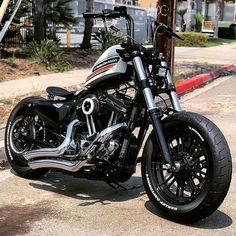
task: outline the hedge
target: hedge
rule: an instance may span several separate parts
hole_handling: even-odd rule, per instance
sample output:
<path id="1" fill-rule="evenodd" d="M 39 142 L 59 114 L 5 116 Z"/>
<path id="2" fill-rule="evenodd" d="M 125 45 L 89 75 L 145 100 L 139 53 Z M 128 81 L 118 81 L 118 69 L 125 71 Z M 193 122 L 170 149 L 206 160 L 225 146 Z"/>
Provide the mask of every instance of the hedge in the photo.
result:
<path id="1" fill-rule="evenodd" d="M 236 39 L 236 31 L 235 27 L 231 27 L 227 28 L 225 27 L 220 27 L 219 30 L 219 36 L 220 38 L 231 39 Z"/>
<path id="2" fill-rule="evenodd" d="M 205 47 L 208 40 L 208 36 L 207 34 L 192 32 L 179 32 L 178 34 L 182 39 L 183 37 L 184 41 L 177 39 L 176 42 L 176 46 L 181 47 L 181 46 L 186 47 Z"/>

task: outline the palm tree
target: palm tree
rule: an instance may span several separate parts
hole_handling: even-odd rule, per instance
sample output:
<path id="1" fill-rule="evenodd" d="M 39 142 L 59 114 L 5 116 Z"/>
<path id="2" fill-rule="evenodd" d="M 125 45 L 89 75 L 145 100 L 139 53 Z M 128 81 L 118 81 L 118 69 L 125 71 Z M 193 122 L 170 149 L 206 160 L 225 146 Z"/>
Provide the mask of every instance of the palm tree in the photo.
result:
<path id="1" fill-rule="evenodd" d="M 192 29 L 192 14 L 193 0 L 187 0 L 187 16 L 186 25 L 186 29 L 189 33 Z"/>
<path id="2" fill-rule="evenodd" d="M 235 0 L 235 4 L 234 13 L 234 23 L 236 23 L 236 0 Z"/>
<path id="3" fill-rule="evenodd" d="M 62 25 L 67 28 L 71 26 L 71 24 L 75 23 L 75 20 L 71 12 L 71 10 L 69 6 L 69 2 L 70 4 L 71 0 L 44 0 L 45 8 L 45 15 L 47 22 L 53 22 L 53 23 Z"/>
<path id="4" fill-rule="evenodd" d="M 64 25 L 62 26 L 68 29 L 72 26 L 70 25 L 76 22 L 75 19 L 72 14 L 70 9 L 69 4 L 71 1 L 72 0 L 61 0 L 57 1 L 53 0 L 44 0 L 45 2 L 45 9 L 46 27 L 48 27 L 48 22 L 52 23 L 51 38 L 54 39 L 56 38 L 56 26 L 59 26 Z"/>
<path id="5" fill-rule="evenodd" d="M 196 10 L 196 12 L 202 14 L 202 0 L 195 0 Z"/>
<path id="6" fill-rule="evenodd" d="M 91 48 L 91 42 L 90 44 L 91 39 L 92 27 L 92 23 L 93 23 L 92 19 L 88 18 L 86 18 L 85 21 L 85 25 L 83 41 L 82 40 L 81 48 L 86 49 Z M 94 0 L 86 0 L 86 12 L 93 12 L 94 6 Z"/>
<path id="7" fill-rule="evenodd" d="M 75 20 L 68 5 L 70 1 L 71 0 L 33 0 L 33 14 L 34 34 L 34 38 L 37 43 L 39 43 L 47 38 L 46 34 L 46 30 L 49 22 L 62 25 L 65 27 L 69 27 L 70 25 L 71 24 L 75 22 Z"/>
<path id="8" fill-rule="evenodd" d="M 45 15 L 44 4 L 44 0 L 34 0 L 33 3 L 33 16 L 34 34 L 34 40 L 38 43 L 40 44 L 41 42 L 42 41 L 46 39 L 46 26 L 45 22 L 46 20 Z"/>
<path id="9" fill-rule="evenodd" d="M 214 38 L 218 38 L 219 28 L 220 11 L 220 0 L 216 0 L 215 2 L 216 6 L 216 10 L 215 21 Z"/>
<path id="10" fill-rule="evenodd" d="M 226 0 L 219 0 L 219 10 L 220 8 L 219 19 L 221 21 L 223 21 L 224 15 L 225 1 Z"/>

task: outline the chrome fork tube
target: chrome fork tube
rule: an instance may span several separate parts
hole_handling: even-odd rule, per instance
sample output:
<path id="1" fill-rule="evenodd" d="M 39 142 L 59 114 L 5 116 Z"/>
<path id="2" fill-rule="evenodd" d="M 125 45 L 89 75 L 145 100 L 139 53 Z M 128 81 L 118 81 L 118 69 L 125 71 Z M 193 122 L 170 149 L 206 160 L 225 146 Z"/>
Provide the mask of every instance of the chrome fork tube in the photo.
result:
<path id="1" fill-rule="evenodd" d="M 153 96 L 149 83 L 149 81 L 146 75 L 145 69 L 144 69 L 142 61 L 140 57 L 139 56 L 135 56 L 133 60 L 133 63 L 135 67 L 136 71 L 138 75 L 139 80 L 141 83 L 143 90 L 143 94 L 149 111 L 155 109 L 157 109 L 157 107 L 153 98 Z"/>
<path id="2" fill-rule="evenodd" d="M 177 94 L 175 90 L 176 89 L 174 89 L 170 92 L 170 96 L 171 102 L 173 106 L 173 108 L 177 111 L 183 111 L 183 110 L 179 101 L 178 95 Z M 174 88 L 173 79 L 169 70 L 168 67 L 167 63 L 161 55 L 160 57 L 161 61 L 161 65 L 162 67 L 167 68 L 167 73 L 166 77 L 167 79 L 168 85 L 172 85 L 173 87 Z"/>
<path id="3" fill-rule="evenodd" d="M 135 68 L 137 73 L 139 82 L 142 88 L 143 93 L 146 103 L 150 117 L 151 118 L 156 137 L 163 155 L 165 162 L 169 164 L 173 167 L 174 167 L 174 163 L 170 155 L 168 145 L 165 138 L 163 129 L 160 117 L 160 110 L 157 106 L 153 97 L 153 96 L 148 78 L 147 78 L 145 70 L 142 61 L 138 52 L 134 53 L 133 62 Z"/>

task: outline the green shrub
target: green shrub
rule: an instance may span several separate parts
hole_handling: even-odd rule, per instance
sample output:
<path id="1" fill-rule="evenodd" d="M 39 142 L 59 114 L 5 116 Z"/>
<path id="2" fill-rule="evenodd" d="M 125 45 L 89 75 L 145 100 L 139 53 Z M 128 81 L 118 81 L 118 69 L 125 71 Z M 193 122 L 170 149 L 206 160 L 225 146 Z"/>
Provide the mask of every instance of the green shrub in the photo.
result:
<path id="1" fill-rule="evenodd" d="M 236 29 L 233 27 L 225 28 L 227 27 L 220 27 L 219 30 L 219 34 L 218 34 L 220 38 L 231 39 L 236 39 Z"/>
<path id="2" fill-rule="evenodd" d="M 40 63 L 45 65 L 48 69 L 57 72 L 63 72 L 69 69 L 70 68 L 70 64 L 62 60 L 61 57 L 64 51 L 60 48 L 58 43 L 53 41 L 43 41 L 39 44 L 35 42 L 31 43 L 28 48 L 30 54 L 33 58 L 35 60 Z"/>
<path id="3" fill-rule="evenodd" d="M 62 60 L 58 60 L 60 61 L 56 61 L 51 63 L 49 68 L 51 71 L 60 72 L 64 72 L 70 70 L 72 66 L 71 65 L 69 62 L 66 62 Z"/>
<path id="4" fill-rule="evenodd" d="M 101 44 L 103 50 L 107 49 L 112 46 L 125 42 L 125 38 L 113 31 L 105 30 L 107 29 L 103 29 L 98 33 L 97 33 L 95 37 Z"/>
<path id="5" fill-rule="evenodd" d="M 199 12 L 195 14 L 194 17 L 196 21 L 195 27 L 195 31 L 197 32 L 201 32 L 202 27 L 202 23 L 204 19 L 204 16 L 200 13 Z"/>
<path id="6" fill-rule="evenodd" d="M 184 41 L 176 39 L 176 46 L 181 47 L 181 46 L 188 47 L 205 47 L 208 39 L 208 35 L 207 34 L 192 32 L 182 32 L 178 33 L 178 35 L 185 40 Z"/>

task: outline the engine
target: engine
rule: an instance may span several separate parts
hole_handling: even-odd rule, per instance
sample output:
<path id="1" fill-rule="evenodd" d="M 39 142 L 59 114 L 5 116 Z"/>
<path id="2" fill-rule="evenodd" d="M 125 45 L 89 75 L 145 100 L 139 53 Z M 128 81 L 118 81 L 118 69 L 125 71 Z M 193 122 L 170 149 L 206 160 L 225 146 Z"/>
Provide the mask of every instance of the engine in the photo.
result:
<path id="1" fill-rule="evenodd" d="M 73 149 L 77 151 L 79 158 L 84 158 L 90 163 L 96 163 L 101 162 L 112 163 L 122 146 L 122 142 L 127 125 L 128 117 L 130 110 L 131 105 L 131 101 L 123 95 L 118 98 L 117 96 L 105 94 L 99 93 L 101 94 L 91 94 L 86 96 L 83 100 L 79 106 L 78 115 L 78 119 L 83 120 L 82 125 L 76 128 L 75 136 L 74 140 Z"/>

